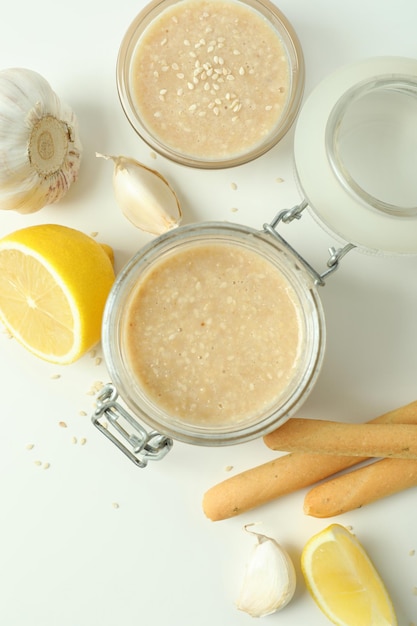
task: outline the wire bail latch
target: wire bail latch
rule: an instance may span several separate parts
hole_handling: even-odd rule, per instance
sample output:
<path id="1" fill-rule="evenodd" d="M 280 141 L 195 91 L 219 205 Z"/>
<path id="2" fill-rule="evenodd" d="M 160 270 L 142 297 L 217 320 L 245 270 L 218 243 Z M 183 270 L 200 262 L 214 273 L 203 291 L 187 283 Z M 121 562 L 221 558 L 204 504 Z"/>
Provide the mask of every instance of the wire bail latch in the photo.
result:
<path id="1" fill-rule="evenodd" d="M 145 468 L 149 460 L 160 460 L 170 451 L 173 445 L 172 439 L 155 431 L 147 432 L 130 413 L 125 410 L 117 401 L 118 393 L 113 384 L 107 384 L 101 391 L 97 397 L 97 406 L 92 418 L 93 424 L 125 454 L 129 458 L 139 467 Z"/>
<path id="2" fill-rule="evenodd" d="M 295 219 L 300 219 L 304 210 L 308 205 L 307 201 L 303 200 L 300 204 L 293 207 L 279 212 L 269 224 L 263 224 L 264 231 L 268 233 L 277 239 L 292 252 L 295 256 L 306 268 L 312 276 L 316 285 L 321 286 L 325 286 L 325 279 L 339 267 L 339 262 L 348 252 L 356 247 L 354 244 L 348 243 L 342 248 L 337 249 L 333 247 L 328 248 L 330 256 L 327 262 L 328 269 L 324 272 L 320 273 L 302 256 L 288 242 L 277 232 L 276 228 L 280 222 L 287 224 L 291 222 Z"/>

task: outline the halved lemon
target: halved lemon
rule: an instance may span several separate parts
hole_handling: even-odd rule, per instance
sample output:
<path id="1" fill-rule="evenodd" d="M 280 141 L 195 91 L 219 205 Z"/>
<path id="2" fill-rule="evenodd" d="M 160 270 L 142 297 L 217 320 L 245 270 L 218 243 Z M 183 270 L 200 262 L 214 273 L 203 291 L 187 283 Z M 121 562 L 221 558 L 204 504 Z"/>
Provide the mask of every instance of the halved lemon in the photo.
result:
<path id="1" fill-rule="evenodd" d="M 304 547 L 301 559 L 301 567 L 309 591 L 318 606 L 331 622 L 340 626 L 397 626 L 397 621 L 391 600 L 378 572 L 364 549 L 355 536 L 344 525 L 332 524 L 311 538 Z"/>
<path id="2" fill-rule="evenodd" d="M 24 346 L 38 357 L 57 364 L 68 364 L 74 362 L 100 340 L 102 316 L 106 300 L 115 278 L 111 248 L 100 244 L 92 238 L 77 230 L 62 225 L 48 224 L 28 227 L 14 232 L 0 240 L 0 319 L 12 335 Z"/>

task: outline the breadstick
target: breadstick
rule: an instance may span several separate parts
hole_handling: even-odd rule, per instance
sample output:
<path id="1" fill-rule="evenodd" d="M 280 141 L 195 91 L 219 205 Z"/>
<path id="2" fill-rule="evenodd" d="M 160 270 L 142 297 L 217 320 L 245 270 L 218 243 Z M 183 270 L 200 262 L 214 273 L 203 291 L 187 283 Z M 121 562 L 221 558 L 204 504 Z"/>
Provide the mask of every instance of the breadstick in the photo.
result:
<path id="1" fill-rule="evenodd" d="M 400 459 L 383 459 L 352 471 L 348 473 L 327 481 L 313 488 L 306 494 L 304 502 L 304 513 L 311 516 L 322 518 L 334 516 L 359 508 L 380 499 L 417 485 L 417 461 Z"/>
<path id="2" fill-rule="evenodd" d="M 285 451 L 366 457 L 387 457 L 417 460 L 417 426 L 405 424 L 368 424 L 344 423 L 332 421 L 293 418 L 271 434 L 264 437 L 265 444 L 275 450 Z"/>
<path id="3" fill-rule="evenodd" d="M 207 517 L 214 521 L 230 518 L 292 492 L 305 487 L 365 460 L 365 458 L 327 455 L 294 453 L 282 456 L 274 460 L 253 468 L 229 478 L 209 489 L 203 497 L 203 509 Z M 411 403 L 382 415 L 374 419 L 369 423 L 410 424 L 417 424 L 417 401 Z"/>

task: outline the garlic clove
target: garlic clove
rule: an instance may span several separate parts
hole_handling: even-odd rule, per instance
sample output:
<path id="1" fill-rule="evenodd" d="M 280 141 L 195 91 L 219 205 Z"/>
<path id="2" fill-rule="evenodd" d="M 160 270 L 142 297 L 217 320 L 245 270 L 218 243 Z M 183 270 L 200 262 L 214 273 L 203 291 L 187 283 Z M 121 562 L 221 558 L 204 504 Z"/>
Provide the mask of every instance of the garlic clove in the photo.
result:
<path id="1" fill-rule="evenodd" d="M 136 227 L 155 235 L 160 235 L 173 228 L 177 227 L 181 220 L 182 214 L 179 202 L 176 194 L 167 181 L 160 173 L 143 165 L 134 159 L 122 156 L 110 156 L 96 153 L 97 157 L 105 158 L 114 162 L 113 184 L 116 200 L 125 217 Z"/>
<path id="2" fill-rule="evenodd" d="M 46 205 L 59 201 L 77 179 L 81 160 L 82 146 L 79 137 L 77 118 L 71 108 L 61 101 L 44 78 L 36 72 L 23 68 L 11 68 L 0 71 L 0 209 L 29 213 L 37 211 Z"/>
<path id="3" fill-rule="evenodd" d="M 273 539 L 264 535 L 248 530 L 250 524 L 245 526 L 245 530 L 254 534 L 257 538 L 257 542 L 248 558 L 240 591 L 236 604 L 238 609 L 243 611 L 254 617 L 266 616 L 284 608 L 290 601 L 295 593 L 296 585 L 296 575 L 294 565 L 287 551 Z"/>

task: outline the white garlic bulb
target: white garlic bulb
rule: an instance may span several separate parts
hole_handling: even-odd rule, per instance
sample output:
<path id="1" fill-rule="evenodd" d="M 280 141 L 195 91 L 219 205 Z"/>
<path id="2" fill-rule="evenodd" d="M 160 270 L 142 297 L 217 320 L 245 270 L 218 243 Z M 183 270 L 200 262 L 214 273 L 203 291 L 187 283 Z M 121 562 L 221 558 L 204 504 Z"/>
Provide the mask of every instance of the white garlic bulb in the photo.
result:
<path id="1" fill-rule="evenodd" d="M 136 227 L 155 235 L 159 235 L 173 228 L 177 227 L 181 220 L 182 214 L 179 202 L 176 194 L 167 181 L 160 173 L 146 166 L 131 158 L 120 156 L 109 156 L 96 152 L 96 156 L 114 161 L 113 184 L 116 200 L 125 217 Z"/>
<path id="2" fill-rule="evenodd" d="M 241 588 L 237 602 L 237 608 L 247 613 L 253 617 L 261 617 L 275 612 L 283 608 L 289 603 L 293 596 L 296 588 L 296 575 L 294 565 L 287 551 L 273 539 L 264 535 L 248 530 L 249 525 L 245 526 L 245 530 L 252 533 L 257 537 L 257 541 L 247 562 Z"/>
<path id="3" fill-rule="evenodd" d="M 13 210 L 23 213 L 31 213 L 61 199 L 78 176 L 82 150 L 78 132 L 77 120 L 71 108 L 61 101 L 44 78 L 36 72 L 23 68 L 11 68 L 0 71 L 0 209 Z"/>

